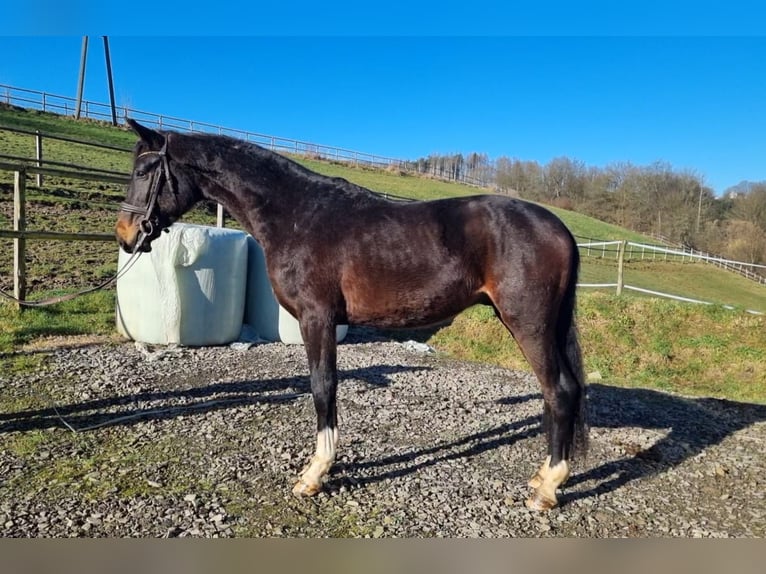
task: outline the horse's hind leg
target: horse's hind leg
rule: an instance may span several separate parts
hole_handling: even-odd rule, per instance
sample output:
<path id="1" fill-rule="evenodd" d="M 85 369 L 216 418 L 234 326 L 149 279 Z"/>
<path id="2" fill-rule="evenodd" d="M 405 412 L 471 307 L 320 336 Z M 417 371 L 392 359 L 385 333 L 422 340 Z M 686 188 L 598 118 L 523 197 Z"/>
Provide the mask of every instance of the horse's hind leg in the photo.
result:
<path id="1" fill-rule="evenodd" d="M 326 320 L 305 316 L 300 323 L 309 365 L 312 395 L 317 418 L 316 452 L 308 465 L 303 471 L 299 480 L 293 488 L 293 493 L 300 496 L 313 496 L 321 490 L 323 479 L 330 469 L 335 459 L 338 441 L 336 398 L 337 381 L 335 325 Z"/>
<path id="2" fill-rule="evenodd" d="M 530 480 L 529 485 L 533 490 L 532 496 L 526 500 L 526 506 L 531 509 L 538 510 L 546 510 L 552 508 L 559 503 L 555 492 L 568 478 L 570 473 L 569 460 L 570 460 L 574 420 L 574 410 L 577 406 L 578 399 L 577 395 L 578 389 L 569 386 L 568 379 L 562 372 L 559 376 L 559 383 L 552 392 L 544 393 L 544 401 L 546 405 L 543 416 L 546 421 L 548 445 L 548 455 L 540 468 Z"/>
<path id="3" fill-rule="evenodd" d="M 534 493 L 526 502 L 527 507 L 537 510 L 546 510 L 558 505 L 556 491 L 569 477 L 569 461 L 573 438 L 575 419 L 579 401 L 579 386 L 570 373 L 557 348 L 555 332 L 555 321 L 546 321 L 543 314 L 534 319 L 528 317 L 522 318 L 498 309 L 498 315 L 517 341 L 540 383 L 544 401 L 544 418 L 547 429 L 548 455 L 540 468 L 530 480 L 529 485 L 534 489 Z"/>

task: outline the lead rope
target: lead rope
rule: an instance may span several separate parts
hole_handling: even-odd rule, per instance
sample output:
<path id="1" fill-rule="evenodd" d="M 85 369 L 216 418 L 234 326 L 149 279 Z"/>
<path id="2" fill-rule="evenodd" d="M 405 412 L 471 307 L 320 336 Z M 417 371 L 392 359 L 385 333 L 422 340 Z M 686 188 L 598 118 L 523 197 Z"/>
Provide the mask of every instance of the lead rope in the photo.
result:
<path id="1" fill-rule="evenodd" d="M 0 290 L 0 297 L 26 307 L 43 307 L 70 300 L 108 287 L 112 284 L 116 282 L 136 263 L 142 252 L 137 249 L 141 244 L 145 235 L 142 230 L 142 235 L 136 245 L 133 252 L 127 262 L 117 271 L 115 275 L 95 286 L 76 292 L 37 301 L 32 301 L 19 299 L 1 289 Z"/>

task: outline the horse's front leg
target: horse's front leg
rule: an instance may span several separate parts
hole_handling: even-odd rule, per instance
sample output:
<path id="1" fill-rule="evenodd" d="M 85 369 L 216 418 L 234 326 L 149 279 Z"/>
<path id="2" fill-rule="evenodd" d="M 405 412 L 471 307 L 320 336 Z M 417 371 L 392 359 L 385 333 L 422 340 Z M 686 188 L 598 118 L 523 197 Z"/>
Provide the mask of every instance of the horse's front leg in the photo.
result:
<path id="1" fill-rule="evenodd" d="M 293 493 L 299 496 L 313 496 L 321 490 L 323 478 L 329 471 L 335 459 L 338 442 L 336 399 L 337 382 L 335 325 L 331 321 L 319 319 L 315 317 L 302 317 L 300 322 L 301 331 L 308 359 L 312 395 L 317 418 L 316 452 L 308 465 L 303 471 L 299 480 L 293 489 Z"/>

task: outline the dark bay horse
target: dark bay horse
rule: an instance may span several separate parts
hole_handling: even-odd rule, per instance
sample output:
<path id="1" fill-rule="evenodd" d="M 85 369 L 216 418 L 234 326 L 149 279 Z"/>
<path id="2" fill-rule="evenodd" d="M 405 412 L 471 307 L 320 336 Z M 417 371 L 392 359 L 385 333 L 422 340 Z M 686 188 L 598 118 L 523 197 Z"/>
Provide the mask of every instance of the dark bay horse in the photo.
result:
<path id="1" fill-rule="evenodd" d="M 221 203 L 260 244 L 265 254 L 269 277 L 279 303 L 298 319 L 308 359 L 312 395 L 317 417 L 316 451 L 293 490 L 298 495 L 316 495 L 335 458 L 338 441 L 336 398 L 336 324 L 353 324 L 392 328 L 429 326 L 449 318 L 476 303 L 491 305 L 520 347 L 539 380 L 542 389 L 549 455 L 530 481 L 533 492 L 526 506 L 543 511 L 557 505 L 556 490 L 569 477 L 569 463 L 576 449 L 586 446 L 585 388 L 574 316 L 579 257 L 573 236 L 556 216 L 537 205 L 493 194 L 420 202 L 391 201 L 345 180 L 322 176 L 279 154 L 247 142 L 223 136 L 156 131 L 127 120 L 140 139 L 135 146 L 132 176 L 116 227 L 117 240 L 126 252 L 150 251 L 152 241 L 203 197 Z"/>

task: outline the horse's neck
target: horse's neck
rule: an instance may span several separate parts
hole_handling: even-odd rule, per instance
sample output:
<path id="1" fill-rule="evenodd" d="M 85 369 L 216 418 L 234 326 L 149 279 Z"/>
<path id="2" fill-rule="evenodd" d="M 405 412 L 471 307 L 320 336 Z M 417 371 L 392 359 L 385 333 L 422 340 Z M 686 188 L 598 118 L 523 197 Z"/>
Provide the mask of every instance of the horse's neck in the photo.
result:
<path id="1" fill-rule="evenodd" d="M 278 171 L 279 177 L 272 180 L 264 179 L 252 175 L 262 173 L 274 173 L 273 166 L 265 165 L 275 160 L 267 155 L 263 157 L 254 156 L 240 157 L 235 153 L 222 155 L 218 164 L 224 166 L 222 170 L 211 171 L 207 167 L 200 182 L 200 188 L 204 197 L 220 204 L 252 235 L 263 245 L 268 242 L 279 241 L 278 235 L 283 227 L 280 223 L 287 220 L 292 212 L 301 211 L 302 204 L 308 201 L 309 194 L 305 193 L 306 185 L 300 172 L 282 169 Z M 247 163 L 247 169 L 233 169 Z"/>

